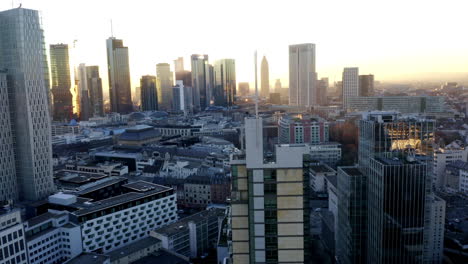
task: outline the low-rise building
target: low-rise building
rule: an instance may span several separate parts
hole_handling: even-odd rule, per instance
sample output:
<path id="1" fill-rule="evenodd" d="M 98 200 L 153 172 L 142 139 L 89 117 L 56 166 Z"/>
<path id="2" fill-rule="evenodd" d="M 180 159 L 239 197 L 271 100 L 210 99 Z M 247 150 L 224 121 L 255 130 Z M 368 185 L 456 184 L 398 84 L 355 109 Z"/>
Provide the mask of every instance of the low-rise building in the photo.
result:
<path id="1" fill-rule="evenodd" d="M 25 234 L 21 218 L 20 210 L 16 209 L 2 208 L 0 211 L 0 263 L 10 263 L 25 264 L 29 263 L 28 261 L 26 245 Z"/>
<path id="2" fill-rule="evenodd" d="M 327 184 L 326 177 L 330 176 L 334 176 L 336 175 L 336 171 L 325 164 L 319 164 L 321 163 L 318 164 L 309 166 L 309 173 L 311 190 L 315 192 L 327 192 Z"/>
<path id="3" fill-rule="evenodd" d="M 454 142 L 442 148 L 440 148 L 434 152 L 434 171 L 433 175 L 434 179 L 434 183 L 437 188 L 445 188 L 449 185 L 445 172 L 446 166 L 451 163 L 459 160 L 464 162 L 468 162 L 468 148 L 463 147 Z"/>
<path id="4" fill-rule="evenodd" d="M 110 257 L 111 264 L 129 264 L 141 259 L 158 251 L 162 248 L 162 244 L 161 240 L 151 236 L 147 236 L 149 237 L 144 238 L 133 243 L 129 244 L 124 247 L 117 249 L 107 253 Z"/>
<path id="5" fill-rule="evenodd" d="M 162 241 L 162 247 L 168 250 L 173 251 L 188 257 L 199 257 L 208 252 L 209 249 L 216 248 L 219 232 L 222 222 L 225 217 L 225 209 L 219 208 L 210 208 L 210 209 L 200 212 L 182 219 L 174 223 L 150 232 L 152 236 L 159 239 Z"/>
<path id="6" fill-rule="evenodd" d="M 126 128 L 125 132 L 120 135 L 118 139 L 118 144 L 122 145 L 131 146 L 141 146 L 147 144 L 155 143 L 161 139 L 161 135 L 159 131 L 154 128 L 155 127 L 144 125 L 138 125 L 127 129 Z"/>
<path id="7" fill-rule="evenodd" d="M 329 126 L 328 122 L 318 117 L 312 117 L 299 115 L 294 117 L 288 115 L 284 115 L 279 119 L 278 124 L 278 138 L 280 144 L 290 144 L 305 143 L 316 144 L 330 141 L 329 140 Z"/>

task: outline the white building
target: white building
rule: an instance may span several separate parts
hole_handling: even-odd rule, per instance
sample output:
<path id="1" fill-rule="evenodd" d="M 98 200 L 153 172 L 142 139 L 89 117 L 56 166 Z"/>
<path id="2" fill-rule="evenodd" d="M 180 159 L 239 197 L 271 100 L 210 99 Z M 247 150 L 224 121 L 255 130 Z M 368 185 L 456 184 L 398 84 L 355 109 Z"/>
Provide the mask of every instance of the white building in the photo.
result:
<path id="1" fill-rule="evenodd" d="M 430 220 L 431 220 L 429 229 L 430 231 L 428 237 L 429 241 L 426 246 L 430 247 L 426 250 L 426 259 L 427 263 L 442 263 L 443 258 L 444 256 L 443 252 L 444 246 L 444 232 L 445 220 L 446 202 L 442 199 L 434 195 L 434 200 L 431 204 Z"/>
<path id="2" fill-rule="evenodd" d="M 316 192 L 327 192 L 327 184 L 326 177 L 332 176 L 336 176 L 336 171 L 324 164 L 318 164 L 314 165 L 310 165 L 309 168 L 309 173 L 311 190 L 315 191 Z"/>
<path id="3" fill-rule="evenodd" d="M 348 104 L 348 99 L 351 97 L 355 97 L 359 95 L 359 69 L 356 67 L 345 67 L 343 73 L 342 81 L 343 91 L 343 108 L 347 110 Z"/>
<path id="4" fill-rule="evenodd" d="M 434 165 L 433 167 L 434 171 L 433 175 L 434 179 L 434 183 L 437 188 L 445 188 L 447 185 L 447 180 L 445 170 L 447 165 L 455 161 L 460 160 L 464 162 L 468 162 L 468 148 L 462 147 L 455 142 L 453 142 L 443 148 L 440 148 L 434 152 Z"/>
<path id="5" fill-rule="evenodd" d="M 68 212 L 49 212 L 33 218 L 24 223 L 24 227 L 26 235 L 29 261 L 30 264 L 49 263 L 61 263 L 66 260 L 71 259 L 81 254 L 82 250 L 81 230 L 80 226 L 70 222 Z"/>
<path id="6" fill-rule="evenodd" d="M 28 262 L 26 245 L 24 228 L 21 219 L 20 210 L 17 209 L 9 210 L 2 209 L 0 212 L 0 263 L 7 263 L 26 264 L 30 262 Z"/>
<path id="7" fill-rule="evenodd" d="M 309 43 L 304 44 L 290 45 L 289 48 L 289 104 L 295 106 L 310 107 L 316 104 L 317 99 L 316 96 L 316 86 L 317 78 L 316 67 L 315 44 Z"/>

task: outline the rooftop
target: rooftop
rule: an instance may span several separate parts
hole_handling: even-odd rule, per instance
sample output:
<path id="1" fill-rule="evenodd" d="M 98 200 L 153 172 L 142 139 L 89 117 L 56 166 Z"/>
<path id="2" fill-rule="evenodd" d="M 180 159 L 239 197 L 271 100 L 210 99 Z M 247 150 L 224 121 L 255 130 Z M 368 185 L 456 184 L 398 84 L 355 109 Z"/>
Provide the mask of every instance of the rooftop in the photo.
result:
<path id="1" fill-rule="evenodd" d="M 99 173 L 94 173 L 78 171 L 70 170 L 61 170 L 55 173 L 57 177 L 62 182 L 67 182 L 77 184 L 83 184 L 101 179 L 107 177 L 107 175 Z"/>
<path id="2" fill-rule="evenodd" d="M 318 164 L 320 165 L 313 165 L 309 166 L 310 170 L 314 171 L 316 173 L 330 173 L 337 172 L 328 166 L 323 164 Z"/>
<path id="3" fill-rule="evenodd" d="M 105 262 L 105 261 L 109 259 L 109 256 L 92 253 L 88 253 L 84 252 L 74 258 L 69 260 L 64 263 L 69 264 L 84 264 L 82 263 L 91 264 L 101 264 Z"/>
<path id="4" fill-rule="evenodd" d="M 56 214 L 49 212 L 48 212 L 32 218 L 27 221 L 29 227 L 32 227 L 36 225 L 44 223 L 50 220 L 62 217 L 66 215 L 66 213 Z"/>
<path id="5" fill-rule="evenodd" d="M 182 231 L 188 230 L 188 223 L 193 222 L 197 223 L 205 220 L 210 217 L 225 217 L 225 209 L 219 208 L 211 208 L 200 212 L 181 219 L 176 222 L 157 229 L 154 232 L 168 236 L 176 234 Z"/>
<path id="6" fill-rule="evenodd" d="M 111 261 L 112 262 L 125 256 L 127 256 L 156 244 L 161 243 L 161 240 L 158 239 L 154 237 L 148 236 L 150 237 L 147 237 L 127 245 L 126 246 L 112 251 L 107 253 L 110 257 Z"/>
<path id="7" fill-rule="evenodd" d="M 344 172 L 351 176 L 361 176 L 362 174 L 358 168 L 356 167 L 340 167 Z"/>
<path id="8" fill-rule="evenodd" d="M 164 250 L 160 250 L 157 254 L 152 254 L 143 258 L 139 259 L 131 264 L 153 264 L 157 263 L 166 264 L 189 264 L 190 262 L 184 258 L 180 257 L 177 255 L 171 253 Z"/>

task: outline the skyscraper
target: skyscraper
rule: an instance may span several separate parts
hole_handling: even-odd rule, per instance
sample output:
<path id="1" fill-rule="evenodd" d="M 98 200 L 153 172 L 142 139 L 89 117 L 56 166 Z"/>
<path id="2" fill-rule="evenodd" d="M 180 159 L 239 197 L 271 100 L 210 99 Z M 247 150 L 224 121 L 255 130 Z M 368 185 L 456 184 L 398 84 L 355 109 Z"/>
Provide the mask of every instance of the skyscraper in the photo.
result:
<path id="1" fill-rule="evenodd" d="M 359 71 L 357 67 L 346 67 L 343 72 L 342 79 L 343 102 L 343 108 L 347 110 L 349 96 L 350 97 L 354 97 L 359 95 Z"/>
<path id="2" fill-rule="evenodd" d="M 88 85 L 88 81 L 87 72 L 85 64 L 80 64 L 77 71 L 78 77 L 79 110 L 79 114 L 80 120 L 88 120 L 91 116 L 92 118 L 90 99 Z"/>
<path id="3" fill-rule="evenodd" d="M 173 82 L 173 75 L 170 69 L 170 65 L 167 63 L 160 63 L 156 65 L 157 79 L 157 92 L 158 108 L 161 110 L 170 111 L 172 108 L 173 90 L 172 92 Z"/>
<path id="4" fill-rule="evenodd" d="M 275 90 L 274 88 L 275 93 L 281 93 L 282 86 L 281 81 L 280 79 L 276 79 L 275 86 Z"/>
<path id="5" fill-rule="evenodd" d="M 214 69 L 215 83 L 213 91 L 213 94 L 215 105 L 229 107 L 233 106 L 235 98 L 236 92 L 236 82 L 235 59 L 223 59 L 215 62 Z"/>
<path id="6" fill-rule="evenodd" d="M 327 78 L 321 78 L 317 83 L 317 104 L 320 105 L 327 105 L 327 95 L 329 87 L 329 79 Z"/>
<path id="7" fill-rule="evenodd" d="M 178 80 L 183 81 L 184 86 L 187 86 L 192 87 L 192 75 L 190 71 L 185 71 L 186 70 L 182 71 L 176 72 L 175 73 L 176 82 Z"/>
<path id="8" fill-rule="evenodd" d="M 368 75 L 359 75 L 359 96 L 363 96 L 367 97 L 368 96 L 372 96 L 374 92 L 374 75 L 370 74 Z"/>
<path id="9" fill-rule="evenodd" d="M 289 101 L 290 105 L 293 105 L 306 107 L 310 107 L 316 104 L 316 83 L 317 77 L 315 61 L 316 58 L 315 53 L 315 44 L 309 43 L 305 44 L 289 45 Z"/>
<path id="10" fill-rule="evenodd" d="M 111 112 L 115 112 L 124 114 L 132 112 L 133 108 L 131 97 L 131 89 L 129 65 L 129 60 L 128 47 L 123 46 L 123 40 L 112 37 L 107 40 L 107 58 L 108 64 L 109 86 L 109 91 L 111 106 Z"/>
<path id="11" fill-rule="evenodd" d="M 264 55 L 261 64 L 261 85 L 260 96 L 268 98 L 269 96 L 270 91 L 269 78 L 269 69 L 268 62 L 265 56 Z"/>
<path id="12" fill-rule="evenodd" d="M 102 80 L 99 73 L 99 66 L 87 66 L 86 68 L 88 95 L 89 95 L 90 111 L 90 115 L 95 117 L 104 115 L 104 103 L 103 99 Z"/>
<path id="13" fill-rule="evenodd" d="M 176 73 L 184 71 L 184 64 L 183 57 L 178 57 L 175 61 L 174 59 L 174 63 L 175 73 Z"/>
<path id="14" fill-rule="evenodd" d="M 249 93 L 249 83 L 247 82 L 239 82 L 238 87 L 239 95 L 242 96 L 247 96 Z"/>
<path id="15" fill-rule="evenodd" d="M 210 72 L 211 67 L 208 63 L 208 55 L 203 55 L 193 54 L 191 57 L 191 69 L 193 100 L 194 110 L 197 111 L 203 110 L 210 105 L 212 98 L 212 91 L 213 83 L 211 82 L 212 78 Z"/>
<path id="16" fill-rule="evenodd" d="M 1 133 L 0 140 L 2 140 L 1 176 L 0 195 L 2 199 L 9 199 L 36 200 L 45 198 L 54 191 L 52 164 L 52 153 L 49 105 L 48 76 L 48 67 L 45 53 L 44 38 L 38 11 L 20 8 L 0 12 L 0 59 L 0 68 L 4 71 L 0 87 L 5 91 L 5 79 L 9 94 L 8 99 L 9 108 L 4 108 L 1 116 L 2 124 L 0 129 L 7 133 Z M 10 166 L 13 158 L 16 162 L 15 167 Z M 6 97 L 1 95 L 1 100 L 6 102 Z M 12 138 L 14 152 L 10 147 Z M 10 125 L 8 121 L 5 115 L 9 115 Z M 16 179 L 11 178 L 16 172 Z"/>
<path id="17" fill-rule="evenodd" d="M 156 76 L 147 75 L 146 76 L 142 76 L 140 80 L 141 98 L 141 107 L 142 111 L 153 111 L 158 110 L 158 101 L 156 83 Z"/>
<path id="18" fill-rule="evenodd" d="M 245 155 L 234 156 L 231 163 L 232 169 L 231 219 L 232 239 L 232 263 L 236 264 L 253 263 L 305 263 L 309 257 L 310 226 L 309 213 L 309 174 L 303 172 L 308 171 L 309 163 L 302 148 L 288 145 L 276 145 L 276 162 L 264 162 L 262 118 L 245 118 L 245 136 L 246 146 Z"/>
<path id="19" fill-rule="evenodd" d="M 62 121 L 70 119 L 72 115 L 73 109 L 72 95 L 70 91 L 71 85 L 69 59 L 68 44 L 56 44 L 50 46 L 51 74 L 51 88 L 53 96 L 53 119 L 56 121 Z"/>

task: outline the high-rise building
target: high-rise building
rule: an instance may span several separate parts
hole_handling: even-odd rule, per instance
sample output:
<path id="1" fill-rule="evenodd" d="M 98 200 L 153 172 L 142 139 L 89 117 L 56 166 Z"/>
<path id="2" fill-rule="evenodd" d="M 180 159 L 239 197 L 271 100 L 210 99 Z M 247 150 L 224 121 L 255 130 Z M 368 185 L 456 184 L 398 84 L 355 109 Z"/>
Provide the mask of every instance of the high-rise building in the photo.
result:
<path id="1" fill-rule="evenodd" d="M 88 120 L 91 116 L 92 118 L 91 111 L 91 107 L 89 94 L 88 83 L 87 70 L 85 64 L 80 64 L 77 71 L 78 77 L 78 87 L 79 109 L 79 114 L 80 120 Z"/>
<path id="2" fill-rule="evenodd" d="M 178 71 L 180 72 L 175 72 L 175 78 L 176 81 L 179 80 L 183 81 L 184 86 L 187 86 L 192 87 L 192 75 L 190 71 Z"/>
<path id="3" fill-rule="evenodd" d="M 316 84 L 317 78 L 316 67 L 315 44 L 309 43 L 305 44 L 289 45 L 289 104 L 297 106 L 308 107 L 315 105 L 317 100 L 316 95 Z"/>
<path id="4" fill-rule="evenodd" d="M 55 44 L 50 46 L 51 76 L 51 88 L 53 96 L 53 119 L 56 121 L 61 121 L 68 120 L 72 117 L 73 108 L 72 95 L 70 91 L 71 85 L 69 59 L 68 44 Z"/>
<path id="5" fill-rule="evenodd" d="M 368 75 L 359 75 L 359 96 L 372 96 L 374 92 L 374 75 L 370 74 Z"/>
<path id="6" fill-rule="evenodd" d="M 174 63 L 175 73 L 184 71 L 184 64 L 183 57 L 178 57 L 175 61 L 174 59 Z"/>
<path id="7" fill-rule="evenodd" d="M 173 110 L 176 111 L 182 111 L 185 109 L 184 90 L 183 82 L 181 81 L 176 81 L 176 85 L 172 88 L 173 96 Z"/>
<path id="8" fill-rule="evenodd" d="M 309 212 L 309 183 L 308 174 L 303 171 L 308 169 L 309 162 L 303 158 L 304 150 L 293 145 L 276 145 L 276 162 L 265 162 L 263 143 L 263 127 L 261 118 L 245 118 L 245 133 L 246 147 L 245 156 L 233 157 L 231 164 L 233 173 L 232 178 L 231 211 L 230 219 L 232 235 L 231 251 L 233 264 L 256 263 L 305 263 L 309 256 L 310 227 Z"/>
<path id="9" fill-rule="evenodd" d="M 281 93 L 282 86 L 281 81 L 280 79 L 276 79 L 274 91 L 276 92 L 274 93 Z"/>
<path id="10" fill-rule="evenodd" d="M 140 80 L 141 98 L 141 110 L 144 111 L 154 111 L 158 110 L 158 101 L 156 83 L 156 76 L 147 75 L 146 76 L 142 76 Z"/>
<path id="11" fill-rule="evenodd" d="M 123 40 L 112 37 L 107 40 L 107 55 L 108 67 L 109 85 L 109 89 L 111 112 L 115 112 L 124 114 L 132 112 L 133 108 L 131 97 L 131 88 L 129 64 L 129 60 L 128 47 L 123 46 Z"/>
<path id="12" fill-rule="evenodd" d="M 247 82 L 239 82 L 238 87 L 239 95 L 242 96 L 247 96 L 249 93 L 249 83 Z"/>
<path id="13" fill-rule="evenodd" d="M 1 131 L 5 130 L 0 137 L 2 141 L 2 157 L 1 166 L 2 182 L 0 186 L 2 199 L 6 200 L 19 198 L 23 200 L 37 200 L 45 198 L 55 189 L 53 179 L 52 163 L 51 126 L 49 107 L 49 90 L 48 67 L 45 53 L 44 38 L 38 11 L 21 8 L 17 8 L 0 12 L 0 58 L 0 69 L 4 71 L 0 87 L 5 91 L 5 84 L 8 89 L 8 96 L 1 96 L 2 103 L 7 103 L 9 107 L 3 109 Z M 12 168 L 11 159 L 15 160 L 16 166 Z M 14 152 L 11 148 L 11 139 L 15 139 L 13 143 Z M 5 115 L 9 115 L 9 123 Z M 11 178 L 16 173 L 16 179 Z"/>
<path id="14" fill-rule="evenodd" d="M 102 80 L 99 73 L 99 66 L 86 66 L 87 83 L 90 107 L 90 115 L 94 117 L 100 116 L 104 116 L 104 105 L 102 85 Z"/>
<path id="15" fill-rule="evenodd" d="M 211 104 L 212 96 L 212 89 L 213 85 L 212 78 L 212 72 L 211 67 L 208 63 L 208 55 L 193 54 L 191 57 L 191 73 L 192 83 L 191 81 L 193 96 L 193 105 L 195 111 L 202 111 Z"/>
<path id="16" fill-rule="evenodd" d="M 317 104 L 322 105 L 327 105 L 327 95 L 329 87 L 329 79 L 327 78 L 321 78 L 317 83 Z"/>
<path id="17" fill-rule="evenodd" d="M 269 67 L 268 62 L 265 56 L 263 56 L 263 58 L 261 62 L 261 83 L 260 96 L 267 98 L 269 97 L 270 90 L 269 79 Z"/>
<path id="18" fill-rule="evenodd" d="M 214 87 L 213 92 L 214 101 L 215 105 L 229 107 L 233 106 L 234 104 L 236 93 L 236 80 L 235 59 L 223 59 L 215 62 L 214 69 L 214 75 L 215 83 Z"/>
<path id="19" fill-rule="evenodd" d="M 170 69 L 170 65 L 167 63 L 160 63 L 156 65 L 157 79 L 157 89 L 158 109 L 168 111 L 172 109 L 172 99 L 173 75 Z"/>
<path id="20" fill-rule="evenodd" d="M 343 108 L 347 110 L 348 103 L 348 99 L 351 97 L 355 97 L 359 95 L 359 71 L 357 67 L 346 67 L 343 72 L 342 79 L 342 90 L 343 96 L 342 94 L 343 102 Z"/>

